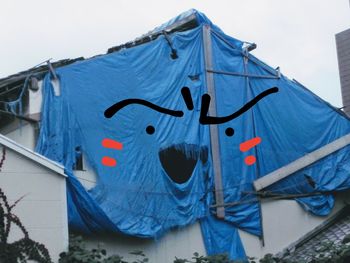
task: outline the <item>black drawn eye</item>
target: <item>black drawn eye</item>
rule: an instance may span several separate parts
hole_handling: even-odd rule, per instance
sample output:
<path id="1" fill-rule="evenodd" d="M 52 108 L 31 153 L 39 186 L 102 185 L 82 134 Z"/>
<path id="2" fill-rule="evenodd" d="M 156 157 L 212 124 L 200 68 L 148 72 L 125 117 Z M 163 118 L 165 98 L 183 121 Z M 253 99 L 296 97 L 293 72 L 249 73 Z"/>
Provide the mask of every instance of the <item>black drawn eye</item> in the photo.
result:
<path id="1" fill-rule="evenodd" d="M 234 129 L 230 127 L 225 130 L 226 135 L 230 137 L 234 135 Z"/>
<path id="2" fill-rule="evenodd" d="M 146 132 L 151 135 L 152 134 L 155 132 L 155 128 L 153 126 L 149 125 L 148 127 L 147 125 Z"/>

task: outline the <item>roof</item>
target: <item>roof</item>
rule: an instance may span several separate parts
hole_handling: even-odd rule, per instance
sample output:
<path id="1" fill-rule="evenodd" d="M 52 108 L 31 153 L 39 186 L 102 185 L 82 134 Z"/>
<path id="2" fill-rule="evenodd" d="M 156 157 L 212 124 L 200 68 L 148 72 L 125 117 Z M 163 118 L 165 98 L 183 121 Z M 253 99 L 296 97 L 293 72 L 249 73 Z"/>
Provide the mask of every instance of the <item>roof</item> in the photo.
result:
<path id="1" fill-rule="evenodd" d="M 191 9 L 174 19 L 137 38 L 133 41 L 109 48 L 106 53 L 107 54 L 116 52 L 134 47 L 155 40 L 161 35 L 165 35 L 170 42 L 167 35 L 175 32 L 179 32 L 188 30 L 198 26 L 198 20 L 202 18 L 198 11 Z M 25 80 L 30 76 L 29 87 L 31 89 L 37 89 L 36 85 L 39 80 L 43 79 L 46 74 L 51 71 L 49 63 L 48 65 L 49 60 L 48 60 L 27 70 L 14 74 L 4 78 L 0 78 L 0 101 L 9 102 L 17 100 L 21 97 L 21 93 L 24 88 Z M 26 109 L 28 106 L 26 102 L 26 95 L 24 95 L 23 110 L 22 114 L 19 112 L 16 113 L 9 111 L 3 103 L 0 103 L 0 121 L 7 122 L 11 121 L 15 118 L 34 123 L 40 119 L 36 116 L 29 116 L 25 114 Z M 89 58 L 80 57 L 72 59 L 64 59 L 51 63 L 52 68 L 56 69 L 79 61 L 91 59 Z M 99 54 L 90 58 L 94 58 L 106 54 Z"/>
<path id="2" fill-rule="evenodd" d="M 39 154 L 34 152 L 27 148 L 19 144 L 3 135 L 0 134 L 0 144 L 35 162 L 36 163 L 47 168 L 52 171 L 64 177 L 68 177 L 67 176 L 64 172 L 64 167 L 61 165 Z"/>
<path id="3" fill-rule="evenodd" d="M 282 252 L 276 255 L 277 257 L 294 262 L 309 262 L 313 255 L 317 254 L 317 250 L 326 242 L 332 242 L 335 244 L 342 242 L 345 237 L 350 234 L 350 205 L 346 205 L 346 206 L 319 226 L 314 229 L 305 235 L 300 239 L 288 247 Z"/>
<path id="4" fill-rule="evenodd" d="M 108 49 L 107 53 L 111 53 L 116 52 L 122 49 L 128 48 L 140 45 L 151 41 L 157 39 L 160 35 L 165 34 L 165 35 L 170 34 L 174 32 L 179 32 L 188 30 L 197 27 L 198 23 L 195 10 L 190 10 L 184 13 L 178 17 L 178 19 L 169 22 L 162 25 L 134 40 L 121 45 L 115 46 Z"/>
<path id="5" fill-rule="evenodd" d="M 2 126 L 11 122 L 16 118 L 30 122 L 37 122 L 37 120 L 26 116 L 27 111 L 29 102 L 29 98 L 27 89 L 23 94 L 22 92 L 25 88 L 25 82 L 28 77 L 30 77 L 29 84 L 29 89 L 37 89 L 37 82 L 43 78 L 49 70 L 49 65 L 38 65 L 27 70 L 0 79 L 0 101 L 5 103 L 0 103 L 0 122 Z M 70 59 L 65 59 L 54 62 L 51 63 L 52 67 L 56 68 L 68 65 L 80 60 L 85 59 L 81 57 L 80 58 Z M 12 102 L 17 100 L 21 100 L 22 106 L 22 112 L 18 108 L 15 112 L 9 110 L 6 104 L 6 102 Z"/>
<path id="6" fill-rule="evenodd" d="M 54 69 L 70 65 L 76 62 L 90 59 L 88 58 L 80 57 L 72 59 L 64 59 L 48 64 L 49 60 L 31 68 L 3 78 L 0 78 L 0 101 L 9 102 L 21 99 L 23 107 L 23 112 L 16 112 L 9 111 L 6 107 L 6 105 L 0 104 L 0 125 L 4 126 L 16 119 L 23 120 L 32 123 L 39 122 L 40 118 L 27 115 L 26 110 L 28 106 L 27 97 L 25 93 L 23 99 L 21 93 L 24 88 L 25 82 L 28 77 L 30 77 L 29 84 L 29 89 L 36 89 L 37 83 L 40 80 L 51 70 L 50 67 Z M 174 20 L 172 20 L 139 37 L 134 40 L 121 45 L 109 48 L 106 54 L 117 52 L 124 49 L 128 49 L 157 39 L 161 34 L 165 35 L 177 32 L 185 31 L 198 26 L 198 19 L 204 19 L 199 17 L 197 10 L 189 10 Z M 0 134 L 0 144 L 12 149 L 17 152 L 56 172 L 65 176 L 63 167 L 39 154 L 36 153 L 18 144 L 5 136 Z M 91 58 L 93 58 L 102 55 L 97 55 Z"/>

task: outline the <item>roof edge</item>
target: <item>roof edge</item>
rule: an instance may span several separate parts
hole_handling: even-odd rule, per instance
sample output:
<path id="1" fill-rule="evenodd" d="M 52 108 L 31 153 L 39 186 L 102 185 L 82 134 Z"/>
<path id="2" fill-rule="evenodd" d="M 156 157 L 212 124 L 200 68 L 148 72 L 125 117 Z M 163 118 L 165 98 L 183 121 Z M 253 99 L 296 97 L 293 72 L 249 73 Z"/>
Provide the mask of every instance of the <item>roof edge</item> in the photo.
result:
<path id="1" fill-rule="evenodd" d="M 350 204 L 346 203 L 345 203 L 344 207 L 343 207 L 338 211 L 334 214 L 332 215 L 323 222 L 311 230 L 295 241 L 293 242 L 281 251 L 275 254 L 277 257 L 282 258 L 284 257 L 286 253 L 294 252 L 296 249 L 300 247 L 305 243 L 309 241 L 320 233 L 328 228 L 332 225 L 337 221 L 350 213 Z"/>
<path id="2" fill-rule="evenodd" d="M 170 21 L 139 37 L 132 41 L 127 42 L 127 43 L 112 47 L 107 50 L 107 54 L 119 51 L 122 49 L 126 49 L 147 43 L 156 39 L 165 32 L 168 34 L 185 31 L 195 28 L 199 25 L 195 11 L 187 15 L 181 14 L 177 18 Z"/>
<path id="3" fill-rule="evenodd" d="M 27 148 L 19 144 L 5 136 L 1 134 L 0 135 L 0 144 L 18 153 L 39 164 L 64 177 L 68 177 L 64 172 L 64 167 L 58 163 L 51 160 Z"/>

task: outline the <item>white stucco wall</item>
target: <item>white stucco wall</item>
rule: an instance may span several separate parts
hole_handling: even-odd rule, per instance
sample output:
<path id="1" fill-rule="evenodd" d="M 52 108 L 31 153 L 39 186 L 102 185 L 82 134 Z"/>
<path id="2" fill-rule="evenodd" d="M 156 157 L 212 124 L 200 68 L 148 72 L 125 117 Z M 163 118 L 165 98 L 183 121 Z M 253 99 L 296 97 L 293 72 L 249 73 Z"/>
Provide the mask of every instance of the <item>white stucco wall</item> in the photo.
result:
<path id="1" fill-rule="evenodd" d="M 239 231 L 244 246 L 246 250 L 247 255 L 259 258 L 268 253 L 277 253 L 281 251 L 323 222 L 344 206 L 344 203 L 349 195 L 349 193 L 337 194 L 335 206 L 329 216 L 325 217 L 315 216 L 307 212 L 294 200 L 277 200 L 269 201 L 267 200 L 262 202 L 262 213 L 264 237 L 264 246 L 262 246 L 262 242 L 256 237 L 243 231 Z"/>
<path id="2" fill-rule="evenodd" d="M 13 213 L 18 216 L 29 233 L 30 238 L 45 245 L 48 249 L 53 260 L 57 262 L 59 253 L 67 249 L 68 245 L 68 237 L 67 214 L 65 177 L 50 170 L 7 148 L 5 161 L 0 173 L 0 186 L 7 196 L 10 204 L 23 197 L 13 210 Z M 17 227 L 12 225 L 9 242 L 14 242 L 23 236 Z"/>
<path id="3" fill-rule="evenodd" d="M 134 255 L 130 255 L 129 253 L 136 250 L 144 252 L 149 259 L 149 262 L 162 263 L 174 262 L 175 257 L 191 259 L 195 251 L 201 254 L 205 254 L 205 250 L 200 230 L 199 224 L 197 223 L 186 227 L 173 230 L 158 239 L 144 239 L 120 235 L 116 234 L 112 235 L 104 235 L 86 236 L 84 237 L 87 242 L 88 247 L 92 248 L 96 248 L 99 244 L 106 249 L 109 255 L 117 254 L 122 256 L 126 259 L 131 261 L 137 259 Z"/>
<path id="4" fill-rule="evenodd" d="M 322 223 L 327 218 L 331 216 L 341 208 L 349 195 L 348 192 L 337 196 L 337 200 L 334 208 L 331 214 L 326 217 L 318 217 L 306 212 L 294 200 L 262 201 L 263 226 L 265 243 L 264 247 L 259 238 L 243 231 L 239 230 L 240 235 L 247 255 L 259 258 L 268 253 L 276 253 L 281 251 L 285 248 Z M 148 240 L 141 239 L 118 235 L 85 237 L 89 247 L 97 247 L 98 244 L 103 244 L 102 246 L 107 249 L 108 254 L 118 254 L 123 256 L 127 259 L 136 257 L 127 254 L 134 250 L 142 250 L 152 262 L 172 263 L 175 257 L 190 259 L 195 251 L 203 255 L 205 254 L 205 250 L 200 229 L 199 222 L 193 225 L 169 232 L 157 240 L 148 239 Z"/>
<path id="5" fill-rule="evenodd" d="M 17 127 L 18 128 L 4 135 L 7 137 L 21 145 L 31 150 L 35 150 L 35 127 L 34 125 L 24 121 L 22 121 L 22 124 L 18 123 Z"/>

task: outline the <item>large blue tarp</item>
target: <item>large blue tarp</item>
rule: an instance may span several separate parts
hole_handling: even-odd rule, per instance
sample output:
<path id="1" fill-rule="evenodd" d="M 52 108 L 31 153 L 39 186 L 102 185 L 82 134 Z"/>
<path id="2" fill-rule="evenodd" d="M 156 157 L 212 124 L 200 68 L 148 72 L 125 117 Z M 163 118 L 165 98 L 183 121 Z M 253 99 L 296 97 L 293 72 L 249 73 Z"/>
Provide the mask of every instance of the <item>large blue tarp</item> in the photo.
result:
<path id="1" fill-rule="evenodd" d="M 288 79 L 247 52 L 242 42 L 226 35 L 199 12 L 191 10 L 157 29 L 161 30 L 189 15 L 195 15 L 198 24 L 196 28 L 170 34 L 171 46 L 163 33 L 156 39 L 138 46 L 72 64 L 56 70 L 60 85 L 60 94 L 55 93 L 50 75 L 45 76 L 44 85 L 41 129 L 37 148 L 38 152 L 64 165 L 69 176 L 67 180 L 69 223 L 71 228 L 89 233 L 105 231 L 119 232 L 145 238 L 160 236 L 171 228 L 201 222 L 204 243 L 209 254 L 228 253 L 232 259 L 245 258 L 245 253 L 238 233 L 238 229 L 260 236 L 262 232 L 259 201 L 254 192 L 253 181 L 349 133 L 350 122 L 343 114 L 297 83 Z M 211 27 L 212 61 L 215 90 L 217 116 L 227 116 L 238 110 L 246 103 L 273 87 L 277 87 L 279 91 L 263 98 L 239 116 L 218 125 L 219 149 L 223 184 L 224 202 L 233 204 L 225 207 L 225 220 L 219 220 L 215 215 L 215 192 L 213 163 L 209 124 L 201 124 L 202 97 L 207 91 L 203 30 L 204 25 Z M 347 189 L 350 185 L 349 175 L 350 165 L 349 147 L 346 147 L 271 186 L 268 190 L 274 193 L 293 194 Z M 96 186 L 89 190 L 85 189 L 74 175 L 74 166 L 81 150 L 97 176 Z M 334 201 L 332 195 L 327 195 L 301 198 L 297 200 L 304 208 L 317 215 L 327 215 L 333 207 Z M 191 160 L 193 170 L 179 182 L 162 161 L 170 156 L 170 152 L 176 152 L 179 159 L 185 162 Z M 139 99 L 173 111 L 182 111 L 183 117 L 161 113 L 149 106 L 134 102 L 122 108 L 110 118 L 104 117 L 105 110 L 114 104 L 129 99 Z M 260 136 L 261 142 L 246 152 L 239 150 L 240 143 Z M 122 149 L 107 148 L 101 144 L 104 139 L 114 140 L 122 144 Z M 181 92 L 187 86 L 193 100 L 193 110 L 186 102 Z M 106 156 L 116 159 L 116 166 L 107 166 L 101 160 Z M 251 165 L 245 165 L 245 158 L 249 155 L 254 155 L 257 161 Z M 176 49 L 178 59 L 171 58 L 171 48 Z M 234 135 L 227 133 L 228 128 L 234 128 Z"/>

